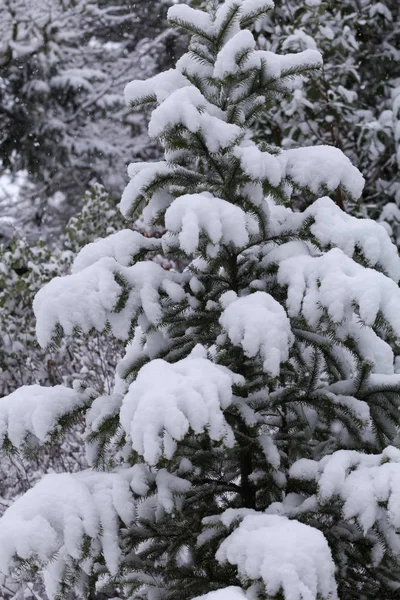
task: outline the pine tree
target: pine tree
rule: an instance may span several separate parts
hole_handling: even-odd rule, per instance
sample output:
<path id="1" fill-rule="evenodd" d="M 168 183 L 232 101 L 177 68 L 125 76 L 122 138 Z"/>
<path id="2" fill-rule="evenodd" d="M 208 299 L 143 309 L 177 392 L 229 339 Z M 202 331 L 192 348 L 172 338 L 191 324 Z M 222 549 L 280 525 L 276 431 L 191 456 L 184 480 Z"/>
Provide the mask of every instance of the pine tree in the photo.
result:
<path id="1" fill-rule="evenodd" d="M 22 388 L 0 402 L 0 432 L 4 446 L 25 451 L 54 441 L 80 415 L 85 415 L 87 455 L 92 469 L 76 474 L 49 475 L 7 510 L 0 522 L 0 569 L 44 567 L 47 592 L 51 598 L 64 598 L 72 588 L 84 597 L 97 588 L 112 597 L 141 599 L 274 600 L 396 599 L 399 593 L 400 451 L 396 446 L 400 377 L 394 374 L 391 342 L 400 336 L 399 301 L 400 259 L 385 230 L 373 221 L 351 218 L 335 202 L 337 188 L 354 201 L 362 194 L 363 176 L 336 147 L 318 146 L 283 150 L 253 142 L 253 122 L 271 109 L 290 88 L 291 78 L 320 68 L 321 56 L 315 49 L 283 56 L 257 49 L 249 28 L 272 8 L 272 0 L 227 0 L 209 3 L 207 12 L 176 4 L 168 11 L 171 24 L 191 34 L 190 48 L 173 69 L 145 81 L 134 81 L 126 87 L 126 99 L 132 108 L 153 107 L 148 133 L 164 147 L 164 161 L 131 164 L 130 181 L 121 199 L 121 212 L 130 219 L 141 211 L 145 222 L 165 226 L 165 233 L 157 239 L 126 229 L 82 248 L 74 262 L 71 275 L 51 281 L 34 300 L 39 343 L 44 347 L 79 328 L 84 332 L 106 331 L 126 341 L 126 354 L 117 366 L 114 393 L 99 397 L 89 387 Z M 292 209 L 294 191 L 314 200 L 303 213 Z M 187 267 L 172 270 L 167 262 L 151 260 L 160 253 L 166 261 L 182 258 Z"/>

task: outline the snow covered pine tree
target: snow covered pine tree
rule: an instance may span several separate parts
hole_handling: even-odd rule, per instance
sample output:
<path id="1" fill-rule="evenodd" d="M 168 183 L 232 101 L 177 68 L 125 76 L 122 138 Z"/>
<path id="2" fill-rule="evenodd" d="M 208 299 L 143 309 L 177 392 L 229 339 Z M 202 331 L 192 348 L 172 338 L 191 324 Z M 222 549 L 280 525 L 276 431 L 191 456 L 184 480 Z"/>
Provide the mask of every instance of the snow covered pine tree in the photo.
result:
<path id="1" fill-rule="evenodd" d="M 400 450 L 395 448 L 400 396 L 400 376 L 394 374 L 391 339 L 400 337 L 400 259 L 385 230 L 375 222 L 349 217 L 327 195 L 339 188 L 354 199 L 362 193 L 363 177 L 338 149 L 323 146 L 285 150 L 256 146 L 252 141 L 252 120 L 290 90 L 291 77 L 319 67 L 322 59 L 315 49 L 284 56 L 257 50 L 248 26 L 273 7 L 271 0 L 228 0 L 210 5 L 208 13 L 177 4 L 169 10 L 170 22 L 192 34 L 189 52 L 178 61 L 176 69 L 127 85 L 126 99 L 133 108 L 155 105 L 148 130 L 165 148 L 165 161 L 132 164 L 120 211 L 131 218 L 142 205 L 146 221 L 165 224 L 166 233 L 158 240 L 127 229 L 84 247 L 75 260 L 72 274 L 49 283 L 35 298 L 38 339 L 43 348 L 75 330 L 111 330 L 117 338 L 127 340 L 126 355 L 118 366 L 113 394 L 96 398 L 90 389 L 24 387 L 0 402 L 1 439 L 5 446 L 23 449 L 50 442 L 80 413 L 86 415 L 87 455 L 93 468 L 78 474 L 50 474 L 8 509 L 0 522 L 0 566 L 3 571 L 36 565 L 43 569 L 49 597 L 66 597 L 70 588 L 85 597 L 89 590 L 102 589 L 119 598 L 184 600 L 202 596 L 210 600 L 273 599 L 296 600 L 400 598 Z M 301 214 L 290 209 L 292 190 L 301 190 L 317 199 Z M 151 258 L 161 252 L 168 260 L 181 256 L 192 262 L 182 271 L 165 269 Z"/>

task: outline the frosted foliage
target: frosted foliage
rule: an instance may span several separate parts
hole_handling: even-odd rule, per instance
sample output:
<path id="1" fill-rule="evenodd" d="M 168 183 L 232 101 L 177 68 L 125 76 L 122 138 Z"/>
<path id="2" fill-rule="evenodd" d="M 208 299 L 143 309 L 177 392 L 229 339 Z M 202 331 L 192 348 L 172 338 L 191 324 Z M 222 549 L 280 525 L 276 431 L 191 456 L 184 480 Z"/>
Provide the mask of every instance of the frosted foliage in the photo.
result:
<path id="1" fill-rule="evenodd" d="M 302 213 L 305 220 L 311 215 L 315 221 L 310 230 L 323 247 L 333 245 L 339 248 L 350 257 L 353 257 L 356 251 L 360 252 L 371 267 L 379 267 L 397 282 L 400 278 L 400 258 L 396 247 L 391 241 L 384 227 L 375 221 L 367 219 L 358 219 L 342 211 L 330 198 L 325 197 L 317 200 Z"/>
<path id="2" fill-rule="evenodd" d="M 31 385 L 22 387 L 6 397 L 0 398 L 0 447 L 6 438 L 17 448 L 23 446 L 29 436 L 33 436 L 43 443 L 47 441 L 49 436 L 57 426 L 59 418 L 77 409 L 82 408 L 89 402 L 86 395 L 60 385 L 50 388 L 37 385 Z"/>
<path id="3" fill-rule="evenodd" d="M 324 458 L 319 462 L 306 459 L 298 460 L 291 468 L 290 475 L 298 479 L 315 480 L 318 484 L 318 498 L 325 502 L 334 497 L 340 497 L 343 502 L 343 517 L 349 520 L 356 518 L 366 534 L 376 523 L 380 523 L 384 531 L 387 522 L 397 530 L 400 526 L 400 451 L 396 448 L 388 446 L 381 455 L 368 455 L 353 451 L 342 450 Z"/>
<path id="4" fill-rule="evenodd" d="M 128 172 L 131 179 L 124 191 L 122 195 L 119 207 L 123 216 L 127 216 L 131 214 L 132 209 L 145 193 L 145 188 L 153 182 L 157 177 L 167 175 L 171 173 L 171 169 L 164 160 L 159 162 L 149 163 L 134 163 L 129 167 Z"/>
<path id="5" fill-rule="evenodd" d="M 207 430 L 212 440 L 222 440 L 230 447 L 233 443 L 233 434 L 222 412 L 232 403 L 232 385 L 240 383 L 243 379 L 226 369 L 218 366 L 206 359 L 190 356 L 173 364 L 157 359 L 142 367 L 124 399 L 120 415 L 121 423 L 129 438 L 133 448 L 150 464 L 155 464 L 162 455 L 171 458 L 175 449 L 175 441 L 180 441 L 191 430 L 198 434 Z"/>
<path id="6" fill-rule="evenodd" d="M 168 12 L 168 18 L 170 22 L 180 24 L 185 24 L 190 30 L 195 32 L 199 30 L 203 31 L 207 31 L 208 35 L 212 36 L 216 34 L 228 11 L 233 6 L 239 6 L 238 17 L 242 21 L 254 17 L 256 17 L 264 11 L 271 9 L 274 5 L 272 0 L 226 0 L 217 11 L 215 22 L 213 22 L 208 14 L 201 10 L 196 10 L 184 4 L 175 5 L 170 8 Z"/>
<path id="7" fill-rule="evenodd" d="M 326 309 L 331 320 L 337 324 L 343 321 L 352 322 L 354 311 L 354 305 L 357 305 L 360 318 L 367 325 L 373 325 L 380 312 L 398 335 L 400 335 L 400 315 L 398 309 L 400 301 L 400 292 L 397 284 L 379 272 L 362 266 L 352 260 L 339 249 L 335 248 L 320 256 L 315 257 L 305 254 L 301 256 L 291 256 L 281 261 L 278 268 L 278 282 L 288 288 L 287 303 L 288 314 L 293 317 L 302 314 L 311 326 L 316 326 L 324 314 L 322 309 Z"/>
<path id="8" fill-rule="evenodd" d="M 277 157 L 267 152 L 261 152 L 255 144 L 249 143 L 247 145 L 243 144 L 234 148 L 234 155 L 239 159 L 243 170 L 252 180 L 259 181 L 267 180 L 271 185 L 276 186 L 280 184 L 282 177 L 282 172 L 281 165 Z"/>
<path id="9" fill-rule="evenodd" d="M 183 494 L 191 488 L 191 483 L 168 472 L 167 469 L 161 469 L 156 473 L 157 497 L 157 501 L 161 508 L 168 513 L 172 513 L 176 507 L 175 497 Z"/>
<path id="10" fill-rule="evenodd" d="M 245 580 L 263 580 L 267 596 L 274 596 L 282 591 L 285 600 L 337 600 L 337 595 L 334 574 L 334 565 L 328 544 L 322 533 L 318 530 L 294 520 L 290 520 L 282 516 L 260 514 L 246 515 L 240 524 L 222 543 L 216 555 L 218 561 L 225 562 L 237 566 L 239 577 Z"/>
<path id="11" fill-rule="evenodd" d="M 389 375 L 394 373 L 394 357 L 392 347 L 376 334 L 372 328 L 364 326 L 354 314 L 352 320 L 344 325 L 344 327 L 339 326 L 337 332 L 338 338 L 343 340 L 350 335 L 355 341 L 359 350 L 363 356 L 374 364 L 373 370 L 377 373 Z"/>
<path id="12" fill-rule="evenodd" d="M 142 250 L 155 250 L 161 246 L 160 240 L 152 238 L 147 238 L 138 232 L 127 229 L 118 232 L 98 241 L 88 244 L 79 252 L 74 261 L 72 268 L 73 273 L 78 272 L 93 264 L 102 258 L 109 257 L 114 258 L 119 265 L 130 266 L 133 262 L 133 258 L 139 254 Z"/>
<path id="13" fill-rule="evenodd" d="M 246 214 L 242 209 L 224 200 L 215 197 L 205 192 L 201 194 L 186 195 L 177 198 L 168 209 L 165 216 L 166 229 L 173 235 L 164 237 L 164 246 L 178 246 L 188 255 L 198 251 L 201 236 L 203 232 L 211 243 L 208 248 L 208 253 L 211 257 L 218 252 L 220 243 L 227 245 L 231 243 L 240 248 L 249 243 L 249 235 L 259 232 L 257 222 Z"/>
<path id="14" fill-rule="evenodd" d="M 103 331 L 106 325 L 108 315 L 114 308 L 121 293 L 120 285 L 115 281 L 114 273 L 116 269 L 116 262 L 110 258 L 104 258 L 93 265 L 77 273 L 66 277 L 57 277 L 51 281 L 39 291 L 34 300 L 33 307 L 37 321 L 36 333 L 39 344 L 44 347 L 51 342 L 57 325 L 61 325 L 66 335 L 71 335 L 78 325 L 85 333 L 94 328 L 99 331 Z"/>
<path id="15" fill-rule="evenodd" d="M 232 343 L 243 348 L 245 355 L 251 358 L 260 355 L 263 361 L 263 370 L 274 377 L 279 376 L 281 362 L 287 361 L 289 357 L 289 351 L 294 339 L 291 329 L 290 322 L 284 309 L 273 297 L 264 292 L 256 292 L 248 296 L 239 298 L 234 292 L 226 292 L 221 298 L 221 302 L 224 309 L 219 321 Z"/>
<path id="16" fill-rule="evenodd" d="M 125 88 L 125 100 L 127 104 L 131 104 L 151 98 L 160 103 L 164 100 L 174 91 L 182 87 L 189 85 L 189 81 L 176 69 L 170 69 L 145 80 L 134 80 L 127 84 Z"/>
<path id="17" fill-rule="evenodd" d="M 213 74 L 216 79 L 223 79 L 228 75 L 234 75 L 246 69 L 246 61 L 242 58 L 255 49 L 255 41 L 252 33 L 248 30 L 241 30 L 225 44 L 218 54 L 215 64 Z"/>
<path id="18" fill-rule="evenodd" d="M 179 4 L 169 8 L 168 13 L 168 20 L 172 23 L 178 22 L 183 22 L 189 25 L 196 30 L 197 29 L 209 32 L 213 30 L 213 25 L 209 14 L 201 10 L 196 10 L 184 4 Z"/>
<path id="19" fill-rule="evenodd" d="M 101 552 L 104 556 L 107 567 L 111 574 L 116 574 L 121 556 L 118 539 L 119 519 L 127 526 L 131 523 L 134 517 L 134 505 L 129 483 L 132 476 L 129 469 L 118 473 L 83 472 L 75 475 L 67 474 L 46 475 L 41 481 L 13 504 L 5 513 L 0 523 L 0 569 L 7 574 L 12 567 L 14 555 L 27 560 L 34 557 L 48 564 L 46 576 L 46 588 L 51 599 L 55 596 L 60 575 L 68 565 L 72 559 L 80 560 L 82 556 L 82 546 L 86 537 L 91 539 L 91 547 L 90 558 L 80 563 L 83 569 L 88 570 L 95 559 Z"/>
<path id="20" fill-rule="evenodd" d="M 364 185 L 364 180 L 360 172 L 340 150 L 331 146 L 316 146 L 285 150 L 278 157 L 283 171 L 290 180 L 302 187 L 306 187 L 316 194 L 323 192 L 325 188 L 330 191 L 335 191 L 340 185 L 355 199 L 360 198 Z"/>
<path id="21" fill-rule="evenodd" d="M 255 12 L 259 12 L 272 9 L 274 6 L 273 0 L 242 0 L 241 11 L 241 15 L 242 19 L 252 16 Z"/>
<path id="22" fill-rule="evenodd" d="M 93 328 L 101 332 L 109 323 L 115 336 L 120 339 L 125 339 L 129 336 L 132 317 L 141 309 L 150 323 L 156 323 L 161 317 L 162 311 L 159 291 L 162 291 L 175 302 L 182 300 L 185 294 L 179 283 L 179 275 L 165 270 L 160 266 L 150 261 L 139 262 L 130 267 L 122 267 L 112 257 L 102 258 L 95 263 L 71 275 L 61 278 L 56 278 L 39 291 L 35 298 L 33 305 L 37 321 L 36 329 L 38 341 L 43 347 L 50 343 L 56 331 L 57 324 L 61 326 L 67 335 L 71 335 L 77 326 L 84 332 L 88 332 Z M 116 311 L 116 305 L 123 292 L 129 290 L 123 309 Z M 124 284 L 117 283 L 115 276 L 120 277 Z"/>
<path id="23" fill-rule="evenodd" d="M 200 133 L 210 153 L 216 153 L 231 146 L 243 133 L 237 125 L 226 123 L 223 119 L 224 115 L 221 111 L 207 101 L 198 89 L 194 87 L 185 87 L 171 94 L 158 108 L 153 111 L 149 125 L 149 135 L 153 138 L 161 137 L 174 127 L 183 125 L 190 133 Z"/>

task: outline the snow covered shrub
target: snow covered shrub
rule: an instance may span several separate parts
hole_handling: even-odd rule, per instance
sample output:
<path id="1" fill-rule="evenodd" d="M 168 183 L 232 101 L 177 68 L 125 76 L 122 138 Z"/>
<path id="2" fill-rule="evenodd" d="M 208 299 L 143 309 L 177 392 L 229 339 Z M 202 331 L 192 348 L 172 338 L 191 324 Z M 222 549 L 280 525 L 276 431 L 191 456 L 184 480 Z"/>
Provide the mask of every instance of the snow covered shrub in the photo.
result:
<path id="1" fill-rule="evenodd" d="M 97 395 L 90 388 L 25 388 L 13 394 L 12 415 L 7 397 L 0 404 L 1 441 L 8 446 L 30 448 L 52 443 L 78 414 L 85 417 L 87 458 L 92 468 L 79 473 L 49 474 L 6 511 L 0 522 L 0 568 L 4 571 L 36 565 L 43 569 L 49 597 L 66 598 L 71 589 L 83 597 L 101 590 L 112 597 L 179 600 L 202 597 L 208 600 L 354 600 L 398 597 L 400 584 L 400 451 L 396 447 L 400 377 L 394 374 L 391 341 L 400 337 L 400 257 L 382 225 L 346 215 L 335 203 L 336 191 L 356 201 L 365 181 L 338 148 L 322 146 L 282 150 L 253 142 L 253 123 L 288 91 L 292 77 L 321 67 L 321 56 L 315 49 L 282 56 L 258 49 L 248 28 L 272 8 L 272 0 L 227 0 L 209 3 L 208 12 L 177 4 L 169 10 L 170 23 L 192 34 L 189 49 L 173 69 L 147 80 L 128 83 L 125 97 L 132 108 L 154 107 L 148 132 L 164 146 L 164 161 L 132 164 L 120 209 L 130 219 L 141 211 L 144 222 L 166 228 L 161 238 L 125 229 L 84 247 L 75 258 L 70 275 L 50 281 L 35 297 L 38 342 L 44 348 L 79 328 L 85 333 L 106 332 L 127 343 L 125 356 L 117 365 L 114 388 L 111 394 Z M 292 210 L 293 191 L 314 200 L 303 213 Z M 169 268 L 172 260 L 182 257 L 190 263 L 184 268 Z M 167 262 L 151 260 L 160 253 Z"/>

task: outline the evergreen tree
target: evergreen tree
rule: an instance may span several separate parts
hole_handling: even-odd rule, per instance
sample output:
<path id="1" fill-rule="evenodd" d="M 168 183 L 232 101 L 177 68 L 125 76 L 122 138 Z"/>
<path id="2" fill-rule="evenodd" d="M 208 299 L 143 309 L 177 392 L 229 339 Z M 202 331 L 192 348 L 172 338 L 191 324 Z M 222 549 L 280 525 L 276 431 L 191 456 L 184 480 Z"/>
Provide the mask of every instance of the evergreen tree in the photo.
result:
<path id="1" fill-rule="evenodd" d="M 51 598 L 67 597 L 70 588 L 84 596 L 99 588 L 112 597 L 145 599 L 270 600 L 396 599 L 399 592 L 400 452 L 396 447 L 400 377 L 394 374 L 391 341 L 400 336 L 399 301 L 400 258 L 383 227 L 372 221 L 350 217 L 335 202 L 337 189 L 354 201 L 362 194 L 363 177 L 338 148 L 317 145 L 283 150 L 271 145 L 257 145 L 253 139 L 254 121 L 272 108 L 290 88 L 292 77 L 320 68 L 321 56 L 315 49 L 282 56 L 257 49 L 249 28 L 272 8 L 272 0 L 228 0 L 209 3 L 207 12 L 176 4 L 169 12 L 169 22 L 191 34 L 189 50 L 171 71 L 126 86 L 126 99 L 132 108 L 154 107 L 148 132 L 163 145 L 165 160 L 132 164 L 120 209 L 130 219 L 141 210 L 145 222 L 166 226 L 159 239 L 125 229 L 81 249 L 74 262 L 71 275 L 53 280 L 35 297 L 38 341 L 44 348 L 79 328 L 84 332 L 107 331 L 127 342 L 125 357 L 118 363 L 113 394 L 101 397 L 85 386 L 46 388 L 26 386 L 0 402 L 0 434 L 6 448 L 27 450 L 53 441 L 80 415 L 85 415 L 87 455 L 92 469 L 76 474 L 49 475 L 8 509 L 0 522 L 0 569 L 44 567 L 47 592 Z M 182 257 L 190 262 L 185 269 L 173 269 L 151 259 L 161 253 L 166 260 Z M 315 199 L 303 213 L 292 210 L 293 191 Z"/>

